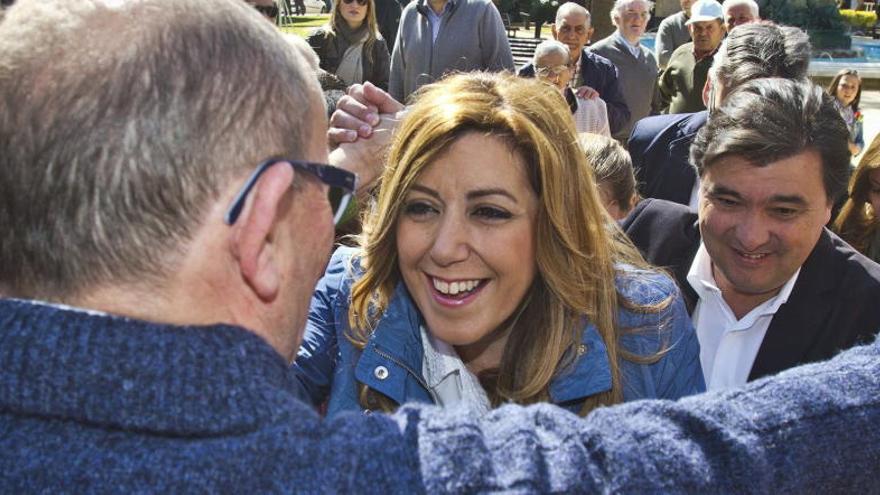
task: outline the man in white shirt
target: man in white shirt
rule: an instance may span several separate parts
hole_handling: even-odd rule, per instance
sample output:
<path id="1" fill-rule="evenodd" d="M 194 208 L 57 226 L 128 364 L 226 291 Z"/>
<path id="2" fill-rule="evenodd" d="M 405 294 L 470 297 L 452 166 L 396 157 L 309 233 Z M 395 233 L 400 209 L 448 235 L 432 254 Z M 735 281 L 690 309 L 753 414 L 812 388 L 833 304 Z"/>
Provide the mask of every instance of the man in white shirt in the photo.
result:
<path id="1" fill-rule="evenodd" d="M 701 361 L 708 390 L 728 388 L 804 363 L 823 359 L 870 337 L 880 325 L 880 265 L 866 259 L 825 228 L 835 199 L 845 191 L 849 161 L 845 124 L 833 112 L 833 101 L 810 82 L 777 78 L 748 81 L 725 96 L 724 77 L 713 79 L 715 109 L 694 140 L 689 154 L 700 180 L 698 213 L 678 204 L 661 200 L 646 200 L 639 204 L 621 226 L 652 263 L 672 269 L 690 305 L 701 348 Z"/>

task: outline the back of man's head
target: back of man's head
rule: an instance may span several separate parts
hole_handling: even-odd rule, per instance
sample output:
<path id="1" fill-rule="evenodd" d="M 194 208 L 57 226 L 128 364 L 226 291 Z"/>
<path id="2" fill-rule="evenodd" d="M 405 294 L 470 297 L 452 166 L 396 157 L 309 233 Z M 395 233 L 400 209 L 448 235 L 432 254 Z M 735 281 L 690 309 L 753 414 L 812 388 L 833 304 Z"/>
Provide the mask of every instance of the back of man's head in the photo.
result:
<path id="1" fill-rule="evenodd" d="M 108 0 L 18 0 L 0 26 L 0 212 L 0 292 L 17 297 L 63 300 L 97 287 L 125 284 L 159 284 L 176 268 L 211 202 L 234 176 L 249 173 L 259 160 L 272 155 L 298 156 L 310 133 L 306 118 L 319 89 L 300 57 L 252 8 L 239 0 L 142 0 L 131 2 Z"/>
<path id="2" fill-rule="evenodd" d="M 722 87 L 725 94 L 748 81 L 759 78 L 776 77 L 791 79 L 806 79 L 811 49 L 809 39 L 805 32 L 796 27 L 782 26 L 766 21 L 742 25 L 731 31 L 720 47 L 709 73 L 713 83 Z"/>
<path id="3" fill-rule="evenodd" d="M 732 92 L 698 132 L 691 148 L 691 161 L 700 176 L 725 156 L 739 156 L 759 168 L 809 150 L 815 150 L 821 158 L 823 182 L 827 198 L 832 201 L 845 191 L 849 174 L 850 153 L 848 147 L 848 130 L 831 97 L 819 87 L 810 82 L 776 78 L 764 78 L 744 83 Z"/>

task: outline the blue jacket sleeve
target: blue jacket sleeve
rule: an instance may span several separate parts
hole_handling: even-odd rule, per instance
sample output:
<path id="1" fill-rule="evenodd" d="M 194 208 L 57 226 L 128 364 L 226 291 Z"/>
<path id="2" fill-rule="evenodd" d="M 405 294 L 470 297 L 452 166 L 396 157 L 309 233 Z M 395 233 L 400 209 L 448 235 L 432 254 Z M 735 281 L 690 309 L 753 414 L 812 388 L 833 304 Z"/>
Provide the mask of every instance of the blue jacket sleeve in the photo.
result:
<path id="1" fill-rule="evenodd" d="M 417 432 L 420 468 L 427 493 L 529 492 L 542 493 L 855 493 L 876 491 L 877 460 L 880 452 L 880 343 L 844 352 L 832 361 L 794 368 L 775 376 L 755 381 L 739 389 L 684 398 L 678 401 L 644 400 L 594 410 L 585 420 L 547 404 L 524 407 L 507 405 L 479 418 L 467 411 L 443 410 L 428 406 L 405 406 L 394 416 L 402 431 Z"/>
<path id="2" fill-rule="evenodd" d="M 308 318 L 301 346 L 292 368 L 293 375 L 307 395 L 304 399 L 317 406 L 323 403 L 329 396 L 338 354 L 338 336 L 340 325 L 347 329 L 347 322 L 336 319 L 347 314 L 347 301 L 342 289 L 346 279 L 348 260 L 350 256 L 350 248 L 340 248 L 334 253 L 322 278 L 317 285 L 310 305 Z"/>
<path id="3" fill-rule="evenodd" d="M 676 399 L 705 391 L 705 384 L 699 357 L 699 344 L 680 292 L 674 281 L 665 274 L 642 270 L 631 270 L 618 277 L 618 285 L 623 295 L 635 305 L 636 309 L 625 309 L 619 313 L 619 323 L 621 327 L 620 347 L 638 356 L 656 360 L 652 363 L 641 365 L 626 359 L 621 362 L 621 375 L 625 398 L 629 400 L 644 398 Z M 651 309 L 652 305 L 661 309 Z"/>
<path id="4" fill-rule="evenodd" d="M 673 287 L 673 294 L 671 303 L 661 315 L 660 321 L 661 326 L 667 327 L 669 338 L 666 344 L 663 357 L 656 363 L 650 366 L 657 388 L 657 398 L 677 399 L 686 396 L 704 392 L 706 388 L 700 360 L 700 349 L 696 333 L 680 292 L 677 287 Z"/>

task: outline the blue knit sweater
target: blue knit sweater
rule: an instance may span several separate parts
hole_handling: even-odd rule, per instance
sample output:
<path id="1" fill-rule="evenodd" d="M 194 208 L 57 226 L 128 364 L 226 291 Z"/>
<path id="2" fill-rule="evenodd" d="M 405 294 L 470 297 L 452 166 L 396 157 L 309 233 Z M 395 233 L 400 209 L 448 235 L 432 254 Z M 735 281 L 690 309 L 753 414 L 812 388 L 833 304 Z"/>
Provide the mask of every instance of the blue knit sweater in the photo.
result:
<path id="1" fill-rule="evenodd" d="M 638 401 L 596 411 L 585 420 L 549 405 L 506 406 L 479 418 L 430 406 L 404 406 L 394 416 L 346 414 L 324 421 L 296 399 L 294 382 L 283 359 L 258 337 L 235 326 L 177 327 L 84 313 L 18 301 L 0 300 L 0 491 L 39 492 L 419 493 L 507 492 L 726 493 L 877 492 L 880 461 L 880 343 L 850 350 L 830 362 L 796 368 L 737 390 L 671 401 Z"/>

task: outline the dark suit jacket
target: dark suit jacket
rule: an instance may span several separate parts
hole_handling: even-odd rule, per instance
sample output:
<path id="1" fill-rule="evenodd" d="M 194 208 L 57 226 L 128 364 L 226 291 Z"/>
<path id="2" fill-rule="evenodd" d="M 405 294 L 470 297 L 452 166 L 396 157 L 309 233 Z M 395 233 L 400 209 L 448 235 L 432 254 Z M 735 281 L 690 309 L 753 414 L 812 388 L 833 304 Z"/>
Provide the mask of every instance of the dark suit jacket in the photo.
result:
<path id="1" fill-rule="evenodd" d="M 607 59 L 584 49 L 581 53 L 581 74 L 584 84 L 596 90 L 606 104 L 610 130 L 612 134 L 620 130 L 630 120 L 630 111 L 623 96 L 620 86 L 616 66 Z M 524 77 L 534 77 L 535 72 L 533 63 L 528 63 L 517 71 L 517 75 Z"/>
<path id="2" fill-rule="evenodd" d="M 805 261 L 788 300 L 774 315 L 749 375 L 749 381 L 802 364 L 829 359 L 839 351 L 869 340 L 880 330 L 880 266 L 857 252 L 837 236 L 825 229 L 813 250 Z M 683 206 L 666 201 L 646 199 L 639 204 L 620 225 L 650 263 L 670 269 L 680 286 L 690 312 L 695 307 L 697 295 L 685 278 L 701 241 L 696 213 Z"/>
<path id="3" fill-rule="evenodd" d="M 708 111 L 693 113 L 652 116 L 639 120 L 634 127 L 628 142 L 628 149 L 631 155 L 640 195 L 645 198 L 657 198 L 687 205 L 696 179 L 696 173 L 689 161 L 689 149 L 697 132 L 707 121 Z"/>

